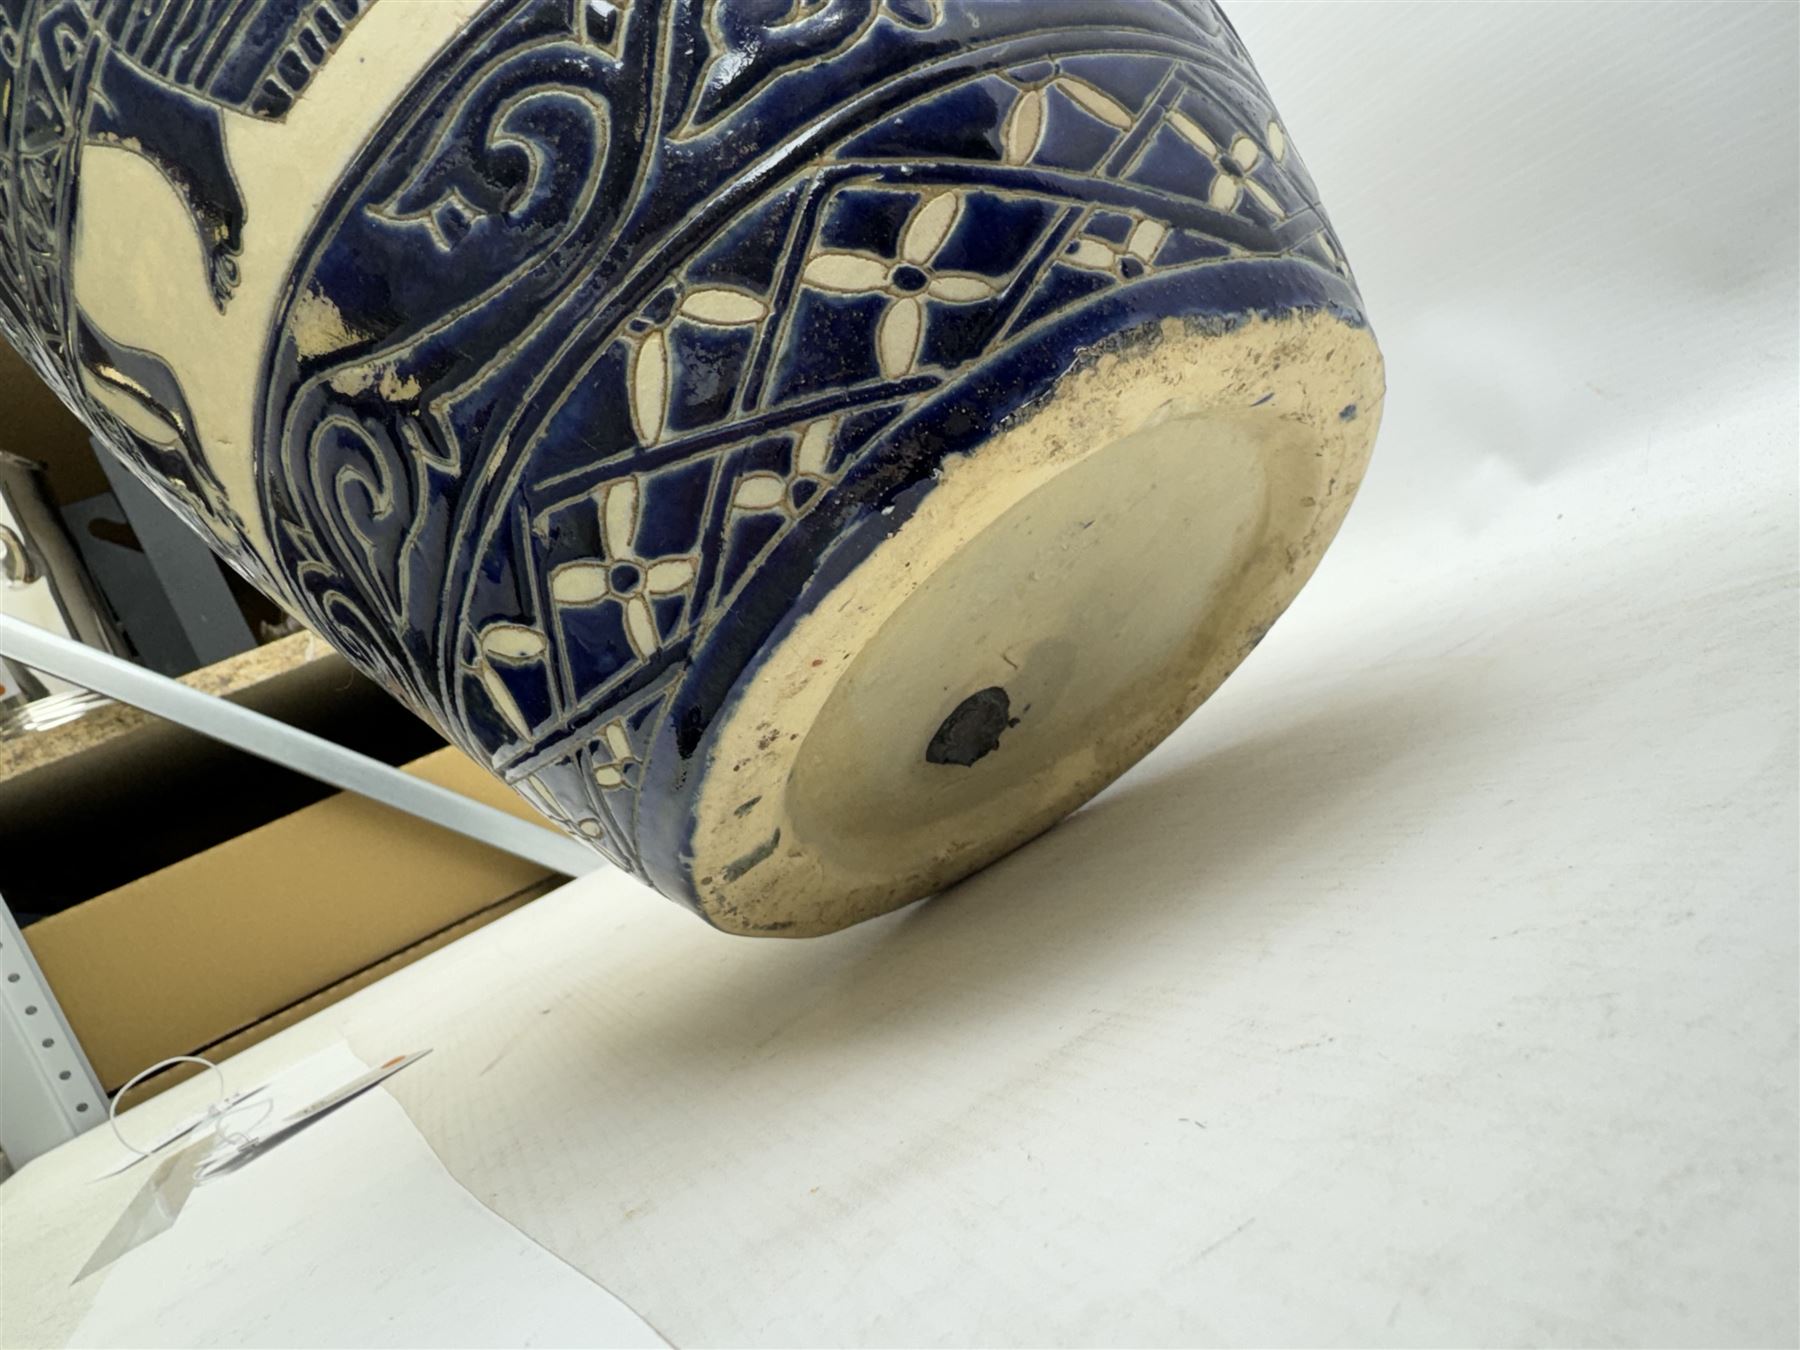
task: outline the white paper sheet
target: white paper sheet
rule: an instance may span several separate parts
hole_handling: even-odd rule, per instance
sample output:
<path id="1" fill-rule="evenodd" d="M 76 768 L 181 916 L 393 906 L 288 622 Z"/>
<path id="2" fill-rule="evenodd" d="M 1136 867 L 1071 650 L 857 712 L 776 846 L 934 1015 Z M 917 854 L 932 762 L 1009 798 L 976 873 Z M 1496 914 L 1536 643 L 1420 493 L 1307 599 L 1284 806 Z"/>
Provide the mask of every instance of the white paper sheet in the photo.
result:
<path id="1" fill-rule="evenodd" d="M 662 1338 L 618 1300 L 497 1218 L 450 1177 L 386 1091 L 377 1088 L 320 1120 L 246 1168 L 195 1189 L 172 1226 L 94 1277 L 103 1282 L 70 1344 L 95 1347 L 310 1346 L 552 1346 L 662 1347 Z M 285 1070 L 272 1087 L 279 1117 L 364 1072 L 367 1066 L 340 1043 Z"/>

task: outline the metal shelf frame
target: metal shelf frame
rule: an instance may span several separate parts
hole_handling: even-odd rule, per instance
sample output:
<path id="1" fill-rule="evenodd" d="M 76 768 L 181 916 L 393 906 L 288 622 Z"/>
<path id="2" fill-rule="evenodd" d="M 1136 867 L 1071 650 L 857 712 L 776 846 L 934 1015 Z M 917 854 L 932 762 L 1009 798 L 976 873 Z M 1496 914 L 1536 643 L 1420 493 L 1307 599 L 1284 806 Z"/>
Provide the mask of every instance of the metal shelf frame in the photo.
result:
<path id="1" fill-rule="evenodd" d="M 603 865 L 600 856 L 575 840 L 404 773 L 367 756 L 103 652 L 5 616 L 0 616 L 0 656 L 126 703 L 343 790 L 355 792 L 567 876 L 580 876 Z M 107 1118 L 108 1100 L 4 900 L 0 897 L 0 1145 L 15 1167 Z"/>
<path id="2" fill-rule="evenodd" d="M 0 896 L 0 1147 L 15 1167 L 107 1119 L 110 1102 L 7 905 Z"/>

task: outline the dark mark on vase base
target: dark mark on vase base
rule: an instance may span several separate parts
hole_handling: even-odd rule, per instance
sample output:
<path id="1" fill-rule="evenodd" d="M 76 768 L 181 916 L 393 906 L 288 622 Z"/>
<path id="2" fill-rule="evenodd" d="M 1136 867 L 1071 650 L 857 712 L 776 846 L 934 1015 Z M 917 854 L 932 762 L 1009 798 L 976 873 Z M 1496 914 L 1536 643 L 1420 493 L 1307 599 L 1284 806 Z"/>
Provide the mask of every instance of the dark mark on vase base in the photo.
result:
<path id="1" fill-rule="evenodd" d="M 969 767 L 998 747 L 1001 735 L 1009 728 L 1018 725 L 1018 719 L 1010 717 L 1010 697 L 1002 687 L 992 686 L 972 694 L 956 707 L 938 728 L 926 749 L 926 759 L 929 763 Z"/>
<path id="2" fill-rule="evenodd" d="M 720 879 L 726 883 L 735 882 L 771 856 L 779 844 L 782 832 L 777 828 L 766 842 L 720 870 Z"/>

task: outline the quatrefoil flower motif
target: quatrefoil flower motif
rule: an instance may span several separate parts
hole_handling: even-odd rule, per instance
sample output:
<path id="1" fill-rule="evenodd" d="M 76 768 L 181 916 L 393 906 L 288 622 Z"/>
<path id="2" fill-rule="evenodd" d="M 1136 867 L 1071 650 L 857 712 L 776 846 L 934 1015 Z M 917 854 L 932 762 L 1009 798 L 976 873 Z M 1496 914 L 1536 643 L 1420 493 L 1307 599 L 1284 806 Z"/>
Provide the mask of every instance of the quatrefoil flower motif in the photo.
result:
<path id="1" fill-rule="evenodd" d="M 638 762 L 622 719 L 614 719 L 605 725 L 595 746 L 596 761 L 591 771 L 595 781 L 601 788 L 614 789 L 627 785 L 626 769 Z M 605 761 L 599 761 L 599 752 L 603 745 L 607 756 Z"/>
<path id="2" fill-rule="evenodd" d="M 696 566 L 692 556 L 672 556 L 645 560 L 634 551 L 639 522 L 640 494 L 636 477 L 627 477 L 605 487 L 600 502 L 602 557 L 565 563 L 550 572 L 551 597 L 561 606 L 576 607 L 613 603 L 621 608 L 626 636 L 640 660 L 661 648 L 661 639 L 651 601 L 683 592 L 695 578 Z"/>
<path id="3" fill-rule="evenodd" d="M 837 421 L 835 415 L 808 423 L 796 438 L 791 472 L 786 475 L 765 471 L 748 473 L 738 481 L 732 500 L 733 506 L 741 510 L 798 513 L 799 503 L 795 502 L 796 490 L 804 485 L 809 489 L 808 498 L 832 484 L 835 479 L 828 467 Z"/>
<path id="4" fill-rule="evenodd" d="M 876 351 L 882 373 L 890 379 L 909 373 L 917 367 L 924 332 L 925 298 L 951 304 L 968 304 L 991 298 L 998 291 L 991 279 L 975 274 L 941 270 L 934 266 L 936 256 L 961 217 L 964 203 L 960 191 L 948 190 L 924 197 L 913 210 L 902 232 L 896 261 L 857 251 L 819 250 L 808 259 L 802 280 L 819 289 L 845 295 L 885 294 L 890 300 L 877 326 Z"/>
<path id="5" fill-rule="evenodd" d="M 1087 81 L 1060 73 L 1047 81 L 1022 87 L 1001 127 L 1001 149 L 1004 162 L 1013 166 L 1031 163 L 1042 146 L 1048 120 L 1050 90 L 1062 94 L 1086 115 L 1112 128 L 1115 133 L 1127 132 L 1137 116 L 1110 94 Z"/>
<path id="6" fill-rule="evenodd" d="M 500 673 L 500 667 L 542 667 L 549 650 L 548 640 L 544 633 L 531 625 L 506 621 L 487 624 L 478 636 L 477 655 L 470 669 L 476 674 L 494 707 L 508 724 L 522 737 L 529 737 L 532 728 Z"/>
<path id="7" fill-rule="evenodd" d="M 1286 214 L 1273 195 L 1250 175 L 1263 156 L 1262 148 L 1247 135 L 1237 135 L 1226 148 L 1221 148 L 1216 141 L 1185 113 L 1174 111 L 1168 117 L 1170 126 L 1211 161 L 1215 174 L 1208 193 L 1208 204 L 1221 211 L 1233 211 L 1247 194 L 1279 219 Z M 1278 123 L 1270 121 L 1266 132 L 1272 158 L 1278 162 L 1285 156 L 1286 140 Z"/>
<path id="8" fill-rule="evenodd" d="M 1146 218 L 1135 223 L 1123 246 L 1092 235 L 1082 235 L 1064 251 L 1061 261 L 1088 270 L 1133 279 L 1149 268 L 1168 234 L 1168 227 L 1160 221 Z"/>

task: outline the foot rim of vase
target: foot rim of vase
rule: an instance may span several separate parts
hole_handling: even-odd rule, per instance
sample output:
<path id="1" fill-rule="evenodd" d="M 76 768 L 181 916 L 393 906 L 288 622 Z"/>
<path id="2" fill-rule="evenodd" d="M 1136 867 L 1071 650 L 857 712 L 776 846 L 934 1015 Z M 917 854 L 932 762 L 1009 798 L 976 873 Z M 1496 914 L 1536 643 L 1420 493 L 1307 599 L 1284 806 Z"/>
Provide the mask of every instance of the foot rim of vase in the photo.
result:
<path id="1" fill-rule="evenodd" d="M 1167 319 L 1077 363 L 1045 397 L 967 454 L 946 461 L 918 508 L 776 640 L 724 715 L 694 808 L 687 860 L 697 909 L 718 928 L 743 935 L 802 937 L 831 932 L 941 890 L 1037 836 L 1113 781 L 1182 723 L 1250 653 L 1307 580 L 1350 506 L 1376 435 L 1383 392 L 1382 361 L 1369 329 L 1324 309 L 1248 318 L 1231 326 Z"/>

